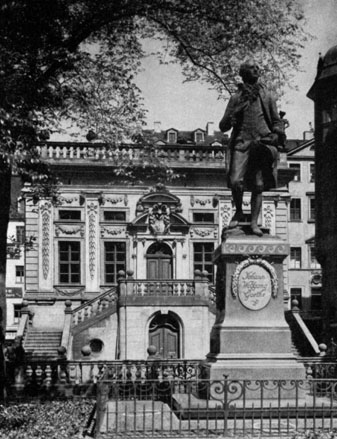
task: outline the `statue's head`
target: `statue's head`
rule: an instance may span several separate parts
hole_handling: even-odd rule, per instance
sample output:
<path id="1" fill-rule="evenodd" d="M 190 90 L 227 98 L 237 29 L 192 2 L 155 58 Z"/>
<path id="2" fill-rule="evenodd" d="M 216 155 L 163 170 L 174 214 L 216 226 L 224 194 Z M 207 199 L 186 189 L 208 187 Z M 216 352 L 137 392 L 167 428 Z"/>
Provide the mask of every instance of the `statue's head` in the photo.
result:
<path id="1" fill-rule="evenodd" d="M 247 83 L 252 84 L 256 83 L 260 75 L 260 71 L 259 67 L 256 62 L 252 59 L 249 59 L 242 63 L 240 67 L 239 73 L 243 81 L 243 82 Z"/>

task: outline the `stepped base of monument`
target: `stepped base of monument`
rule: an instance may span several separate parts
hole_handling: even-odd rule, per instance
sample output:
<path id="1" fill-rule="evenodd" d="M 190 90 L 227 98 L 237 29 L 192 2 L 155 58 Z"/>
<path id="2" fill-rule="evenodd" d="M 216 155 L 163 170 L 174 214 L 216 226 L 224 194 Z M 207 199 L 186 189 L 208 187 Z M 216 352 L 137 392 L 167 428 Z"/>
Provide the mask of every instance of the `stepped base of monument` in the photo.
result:
<path id="1" fill-rule="evenodd" d="M 208 356 L 208 361 L 203 366 L 203 377 L 207 379 L 211 383 L 203 396 L 212 399 L 218 399 L 221 392 L 221 386 L 230 385 L 234 384 L 245 399 L 258 399 L 262 394 L 264 398 L 272 400 L 282 398 L 290 400 L 299 399 L 303 398 L 304 391 L 299 384 L 305 380 L 305 369 L 303 364 L 297 362 L 294 357 L 263 355 L 244 354 L 238 355 L 234 358 L 227 354 L 225 358 Z"/>
<path id="2" fill-rule="evenodd" d="M 182 419 L 216 419 L 221 420 L 224 416 L 224 410 L 226 410 L 226 417 L 238 419 L 243 418 L 250 418 L 253 414 L 256 419 L 265 416 L 270 419 L 275 418 L 299 418 L 303 417 L 310 418 L 311 416 L 320 417 L 329 417 L 332 413 L 336 415 L 337 407 L 337 401 L 332 402 L 330 398 L 326 397 L 319 397 L 306 393 L 302 398 L 297 400 L 293 398 L 289 399 L 284 398 L 278 399 L 259 398 L 246 400 L 241 399 L 229 401 L 225 406 L 223 400 L 206 399 L 200 398 L 190 394 L 174 394 L 172 398 L 174 412 Z"/>

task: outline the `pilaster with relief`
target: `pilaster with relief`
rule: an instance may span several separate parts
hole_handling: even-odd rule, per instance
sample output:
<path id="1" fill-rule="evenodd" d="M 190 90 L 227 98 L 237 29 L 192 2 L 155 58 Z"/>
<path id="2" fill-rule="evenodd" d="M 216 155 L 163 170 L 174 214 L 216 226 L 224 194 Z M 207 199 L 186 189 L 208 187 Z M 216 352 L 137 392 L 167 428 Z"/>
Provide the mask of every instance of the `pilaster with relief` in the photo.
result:
<path id="1" fill-rule="evenodd" d="M 38 205 L 39 225 L 39 244 L 38 248 L 39 256 L 39 291 L 49 292 L 53 291 L 53 280 L 54 258 L 54 253 L 53 246 L 54 248 L 53 235 L 53 208 L 52 203 L 48 200 L 41 200 Z"/>
<path id="2" fill-rule="evenodd" d="M 100 282 L 99 277 L 100 256 L 99 245 L 99 203 L 97 198 L 91 198 L 87 197 L 86 200 L 85 212 L 86 216 L 85 231 L 85 279 L 86 291 L 98 291 Z"/>
<path id="3" fill-rule="evenodd" d="M 262 206 L 262 223 L 263 227 L 268 228 L 269 230 L 270 235 L 275 235 L 276 233 L 276 214 L 275 201 L 264 200 Z"/>

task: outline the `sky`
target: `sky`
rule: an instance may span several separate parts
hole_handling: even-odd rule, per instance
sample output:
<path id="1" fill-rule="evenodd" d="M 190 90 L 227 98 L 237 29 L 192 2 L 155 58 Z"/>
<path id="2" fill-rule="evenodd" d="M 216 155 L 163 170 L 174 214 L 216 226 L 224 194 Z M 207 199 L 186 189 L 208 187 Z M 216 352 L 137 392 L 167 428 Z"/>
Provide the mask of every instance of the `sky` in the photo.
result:
<path id="1" fill-rule="evenodd" d="M 158 60 L 153 56 L 148 56 L 143 63 L 143 71 L 138 75 L 137 84 L 143 93 L 145 107 L 148 111 L 147 124 L 149 128 L 153 128 L 154 122 L 159 121 L 162 129 L 175 128 L 179 130 L 194 130 L 198 128 L 205 129 L 207 122 L 214 122 L 216 128 L 225 110 L 226 101 L 218 99 L 217 93 L 209 89 L 207 85 L 199 83 L 183 83 L 184 78 L 179 65 L 160 65 Z M 290 123 L 287 133 L 288 138 L 303 139 L 303 132 L 309 129 L 309 122 L 314 123 L 314 107 L 312 101 L 308 99 L 306 95 L 314 81 L 319 51 L 324 55 L 330 47 L 337 45 L 337 0 L 301 0 L 307 20 L 307 29 L 313 37 L 301 52 L 302 56 L 300 68 L 301 72 L 297 73 L 294 82 L 298 90 L 286 90 L 285 95 L 279 103 L 279 108 L 286 112 L 286 117 Z"/>

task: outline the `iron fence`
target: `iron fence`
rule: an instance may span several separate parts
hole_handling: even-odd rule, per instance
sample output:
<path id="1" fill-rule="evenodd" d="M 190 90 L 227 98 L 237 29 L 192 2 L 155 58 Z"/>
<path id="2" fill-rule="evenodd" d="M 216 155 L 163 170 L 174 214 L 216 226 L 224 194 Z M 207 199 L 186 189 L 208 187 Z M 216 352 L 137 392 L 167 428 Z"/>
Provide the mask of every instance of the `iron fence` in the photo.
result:
<path id="1" fill-rule="evenodd" d="M 164 435 L 169 436 L 195 434 L 199 437 L 246 434 L 259 434 L 260 436 L 289 435 L 310 430 L 332 431 L 337 425 L 337 380 L 318 379 L 300 380 L 229 380 L 213 381 L 200 379 L 194 380 L 102 380 L 98 385 L 95 436 L 110 434 L 114 436 L 123 435 Z"/>

